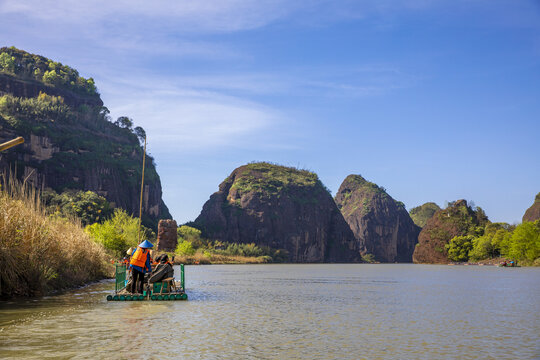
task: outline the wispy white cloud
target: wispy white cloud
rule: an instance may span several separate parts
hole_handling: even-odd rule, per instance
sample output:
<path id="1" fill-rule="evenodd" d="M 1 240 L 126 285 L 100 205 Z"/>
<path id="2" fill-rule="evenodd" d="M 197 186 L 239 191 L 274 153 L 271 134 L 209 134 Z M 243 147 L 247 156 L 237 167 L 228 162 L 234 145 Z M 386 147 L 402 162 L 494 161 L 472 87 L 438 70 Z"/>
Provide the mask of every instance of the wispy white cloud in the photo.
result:
<path id="1" fill-rule="evenodd" d="M 143 76 L 145 77 L 126 79 L 110 77 L 103 80 L 105 90 L 103 95 L 114 117 L 126 115 L 134 118 L 137 125 L 143 126 L 152 140 L 155 152 L 186 152 L 206 150 L 214 151 L 223 147 L 246 149 L 262 146 L 253 142 L 253 138 L 272 130 L 287 118 L 284 114 L 268 106 L 255 102 L 206 89 L 192 88 L 161 77 Z M 267 143 L 268 146 L 279 146 L 279 144 Z"/>
<path id="2" fill-rule="evenodd" d="M 291 148 L 290 139 L 299 136 L 295 132 L 296 110 L 273 106 L 266 97 L 280 98 L 303 97 L 355 97 L 376 96 L 398 87 L 408 86 L 409 77 L 389 66 L 367 66 L 352 69 L 306 68 L 301 71 L 288 70 L 281 73 L 230 73 L 208 74 L 167 77 L 134 69 L 124 69 L 126 76 L 119 70 L 109 74 L 102 71 L 96 79 L 106 105 L 111 109 L 113 118 L 123 115 L 133 117 L 137 125 L 143 126 L 153 141 L 155 151 L 160 153 L 171 152 L 187 152 L 237 148 L 245 150 L 268 148 Z M 255 100 L 261 95 L 261 100 Z"/>
<path id="3" fill-rule="evenodd" d="M 140 24 L 141 20 L 154 21 L 156 27 L 172 27 L 189 32 L 197 31 L 226 32 L 258 28 L 288 15 L 301 6 L 284 0 L 260 0 L 256 1 L 242 0 L 221 1 L 217 0 L 200 1 L 182 0 L 173 1 L 165 0 L 144 1 L 140 0 L 101 0 L 89 1 L 67 0 L 60 1 L 50 0 L 28 0 L 23 2 L 16 0 L 5 0 L 0 5 L 0 13 L 7 14 L 23 14 L 32 18 L 47 21 L 53 20 L 62 23 L 76 23 L 80 24 L 103 23 L 108 24 L 123 23 L 129 26 L 130 22 Z"/>

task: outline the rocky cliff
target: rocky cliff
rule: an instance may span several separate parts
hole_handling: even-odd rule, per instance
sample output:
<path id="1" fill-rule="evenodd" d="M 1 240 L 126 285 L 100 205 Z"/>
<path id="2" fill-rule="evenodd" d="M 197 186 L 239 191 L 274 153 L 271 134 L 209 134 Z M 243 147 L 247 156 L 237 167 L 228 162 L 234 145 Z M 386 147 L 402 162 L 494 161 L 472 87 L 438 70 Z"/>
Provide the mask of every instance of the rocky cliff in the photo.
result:
<path id="1" fill-rule="evenodd" d="M 402 203 L 394 200 L 384 189 L 366 180 L 361 175 L 349 175 L 342 183 L 335 197 L 335 201 L 353 232 L 363 254 L 372 254 L 378 262 L 411 262 L 414 249 L 420 229 L 414 224 Z"/>
<path id="2" fill-rule="evenodd" d="M 540 219 L 540 193 L 538 193 L 535 198 L 535 200 L 533 204 L 526 211 L 522 219 L 523 222 L 533 222 L 539 219 Z"/>
<path id="3" fill-rule="evenodd" d="M 213 194 L 204 205 L 201 213 L 195 221 L 196 225 L 203 229 L 205 236 L 213 240 L 241 243 L 255 243 L 256 245 L 288 250 L 290 262 L 348 262 L 361 261 L 359 251 L 353 234 L 337 208 L 331 196 L 315 174 L 308 171 L 265 163 L 252 163 L 237 168 L 219 186 L 219 191 Z"/>
<path id="4" fill-rule="evenodd" d="M 412 208 L 409 212 L 411 218 L 416 225 L 422 228 L 426 225 L 428 220 L 438 211 L 442 209 L 437 204 L 432 202 L 428 202 L 423 204 L 423 205 Z"/>
<path id="5" fill-rule="evenodd" d="M 478 208 L 474 210 L 469 206 L 465 200 L 458 200 L 450 204 L 447 208 L 436 212 L 433 217 L 428 220 L 426 225 L 421 231 L 418 239 L 419 241 L 415 249 L 412 260 L 416 263 L 440 263 L 445 264 L 449 262 L 445 246 L 455 236 L 473 235 L 477 236 L 482 235 L 485 225 L 489 222 L 485 214 L 482 209 Z"/>
<path id="6" fill-rule="evenodd" d="M 58 192 L 68 189 L 91 190 L 104 197 L 114 205 L 125 209 L 130 213 L 138 215 L 143 152 L 138 138 L 130 127 L 112 123 L 92 81 L 80 77 L 75 70 L 37 55 L 29 54 L 13 48 L 1 48 L 0 56 L 0 143 L 21 135 L 26 142 L 0 154 L 0 172 L 10 172 L 20 179 L 41 189 L 51 188 Z M 158 219 L 170 217 L 169 211 L 163 202 L 161 184 L 151 156 L 146 161 L 143 203 L 143 224 L 156 229 Z"/>

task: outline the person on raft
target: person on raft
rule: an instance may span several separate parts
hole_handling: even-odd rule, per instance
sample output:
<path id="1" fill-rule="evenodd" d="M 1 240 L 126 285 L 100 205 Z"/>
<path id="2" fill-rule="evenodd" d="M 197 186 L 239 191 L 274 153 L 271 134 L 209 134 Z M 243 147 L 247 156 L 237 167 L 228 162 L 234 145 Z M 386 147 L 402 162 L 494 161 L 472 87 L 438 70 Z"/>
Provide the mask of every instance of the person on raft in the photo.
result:
<path id="1" fill-rule="evenodd" d="M 151 262 L 150 250 L 149 249 L 153 247 L 153 244 L 147 240 L 144 240 L 137 248 L 137 249 L 133 251 L 130 262 L 130 268 L 132 272 L 132 277 L 131 292 L 136 293 L 143 294 L 143 289 L 144 277 L 145 273 L 152 271 Z"/>

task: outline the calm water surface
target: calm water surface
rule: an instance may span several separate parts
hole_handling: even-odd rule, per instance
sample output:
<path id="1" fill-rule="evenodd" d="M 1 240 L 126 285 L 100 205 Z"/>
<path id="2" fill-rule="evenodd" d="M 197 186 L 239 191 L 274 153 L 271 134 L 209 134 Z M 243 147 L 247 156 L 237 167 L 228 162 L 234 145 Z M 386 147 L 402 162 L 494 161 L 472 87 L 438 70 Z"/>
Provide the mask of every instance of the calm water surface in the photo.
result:
<path id="1" fill-rule="evenodd" d="M 108 358 L 267 359 L 540 359 L 540 268 L 509 269 L 492 267 L 402 265 L 242 265 L 186 266 L 186 278 L 189 301 L 163 302 L 106 302 L 105 297 L 114 286 L 110 280 L 62 295 L 37 300 L 0 303 L 0 358 Z"/>

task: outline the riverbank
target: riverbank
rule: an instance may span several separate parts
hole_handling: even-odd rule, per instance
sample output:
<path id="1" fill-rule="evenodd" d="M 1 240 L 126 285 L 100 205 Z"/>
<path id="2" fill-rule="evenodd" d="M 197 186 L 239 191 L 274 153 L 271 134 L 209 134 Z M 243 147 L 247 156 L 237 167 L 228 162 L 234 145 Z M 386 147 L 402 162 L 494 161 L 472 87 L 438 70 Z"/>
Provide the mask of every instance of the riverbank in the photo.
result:
<path id="1" fill-rule="evenodd" d="M 154 252 L 154 258 L 161 254 L 166 253 L 171 260 L 174 256 L 174 264 L 177 265 L 182 264 L 189 265 L 232 264 L 259 264 L 272 263 L 272 258 L 268 256 L 250 257 L 247 256 L 214 254 L 206 253 L 196 253 L 193 255 L 179 255 L 168 252 Z"/>
<path id="2" fill-rule="evenodd" d="M 14 181 L 4 181 L 0 193 L 0 298 L 7 298 L 22 296 L 37 296 L 49 294 L 59 290 L 81 286 L 110 276 L 111 270 L 109 259 L 102 246 L 94 242 L 84 231 L 81 225 L 65 219 L 47 216 L 42 206 L 39 195 L 33 188 L 25 187 Z"/>
<path id="3" fill-rule="evenodd" d="M 455 265 L 476 266 L 497 266 L 505 261 L 509 264 L 512 260 L 507 258 L 501 257 L 496 258 L 487 259 L 475 262 L 452 262 L 447 265 Z M 540 267 L 540 262 L 536 261 L 537 262 L 532 262 L 524 260 L 525 261 L 517 261 L 517 266 L 522 267 L 520 266 L 527 267 Z"/>

